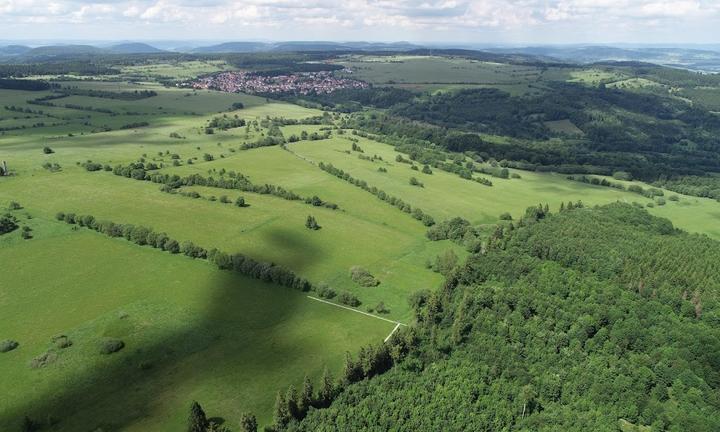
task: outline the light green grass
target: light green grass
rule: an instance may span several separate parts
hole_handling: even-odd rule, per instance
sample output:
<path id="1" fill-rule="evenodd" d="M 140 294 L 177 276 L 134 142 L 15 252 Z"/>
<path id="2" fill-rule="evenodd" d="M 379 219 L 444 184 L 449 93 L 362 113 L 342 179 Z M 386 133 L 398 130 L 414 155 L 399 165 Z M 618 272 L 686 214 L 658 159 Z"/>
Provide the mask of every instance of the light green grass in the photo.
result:
<path id="1" fill-rule="evenodd" d="M 583 131 L 580 129 L 568 119 L 563 120 L 549 121 L 543 122 L 547 127 L 554 132 L 564 133 L 570 135 L 582 135 Z"/>
<path id="2" fill-rule="evenodd" d="M 346 350 L 354 351 L 364 344 L 381 341 L 393 328 L 393 324 L 307 299 L 302 293 L 220 271 L 208 263 L 139 246 L 86 230 L 74 232 L 67 225 L 33 218 L 36 238 L 22 241 L 12 233 L 0 238 L 0 261 L 15 263 L 2 269 L 3 288 L 0 292 L 0 339 L 11 338 L 21 343 L 16 350 L 0 355 L 0 379 L 10 392 L 0 392 L 0 430 L 17 430 L 24 415 L 43 422 L 50 416 L 60 420 L 54 431 L 92 430 L 102 426 L 105 430 L 174 431 L 184 428 L 190 400 L 200 400 L 210 416 L 221 415 L 234 427 L 243 411 L 257 412 L 262 423 L 270 422 L 275 390 L 292 383 L 299 386 L 305 372 L 316 380 L 325 366 L 338 373 Z M 41 369 L 30 369 L 29 360 L 51 348 L 51 337 L 66 334 L 74 345 L 59 351 L 58 361 Z M 121 352 L 106 357 L 98 353 L 97 343 L 101 337 L 121 338 L 127 345 Z"/>
<path id="3" fill-rule="evenodd" d="M 298 142 L 288 146 L 297 154 L 312 161 L 330 163 L 365 181 L 422 209 L 439 220 L 460 216 L 478 224 L 495 223 L 502 212 L 509 212 L 516 218 L 522 215 L 526 207 L 540 203 L 547 203 L 556 210 L 562 202 L 582 200 L 586 205 L 604 204 L 615 201 L 638 202 L 644 205 L 651 201 L 640 195 L 607 187 L 595 186 L 567 180 L 564 175 L 549 173 L 539 173 L 511 169 L 510 171 L 520 174 L 521 179 L 500 179 L 480 174 L 494 182 L 491 188 L 436 169 L 431 176 L 410 169 L 410 165 L 395 162 L 396 152 L 391 146 L 359 137 L 359 143 L 367 156 L 376 154 L 383 157 L 384 162 L 372 162 L 359 159 L 357 153 L 347 154 L 352 142 L 337 136 L 331 140 Z M 706 233 L 720 239 L 720 231 L 716 228 L 720 218 L 720 203 L 710 199 L 682 196 L 681 202 L 668 202 L 667 206 L 650 209 L 652 213 L 667 217 L 679 227 L 692 232 Z M 408 179 L 413 176 L 424 182 L 424 187 L 411 186 Z M 376 171 L 382 165 L 388 172 L 383 173 Z M 646 189 L 651 186 L 637 182 Z M 665 190 L 666 197 L 674 193 Z"/>
<path id="4" fill-rule="evenodd" d="M 121 74 L 130 77 L 140 76 L 158 78 L 187 79 L 196 77 L 200 75 L 227 70 L 232 70 L 233 68 L 223 61 L 197 61 L 189 61 L 169 63 L 160 63 L 147 65 L 129 66 L 121 68 Z"/>
<path id="5" fill-rule="evenodd" d="M 507 85 L 535 81 L 542 73 L 541 69 L 532 66 L 512 65 L 479 61 L 462 58 L 439 57 L 399 56 L 373 57 L 358 56 L 351 56 L 337 61 L 352 70 L 350 76 L 377 84 L 498 84 Z"/>
<path id="6" fill-rule="evenodd" d="M 584 69 L 572 71 L 570 73 L 570 77 L 567 81 L 581 83 L 595 86 L 604 83 L 609 83 L 630 78 L 625 74 L 616 70 L 612 70 L 595 68 L 593 69 Z"/>

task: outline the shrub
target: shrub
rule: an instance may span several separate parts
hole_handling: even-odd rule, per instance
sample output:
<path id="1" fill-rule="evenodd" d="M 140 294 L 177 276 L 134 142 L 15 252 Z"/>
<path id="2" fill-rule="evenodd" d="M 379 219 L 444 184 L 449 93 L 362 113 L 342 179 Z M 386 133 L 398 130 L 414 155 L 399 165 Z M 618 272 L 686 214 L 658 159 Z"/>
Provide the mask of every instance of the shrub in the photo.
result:
<path id="1" fill-rule="evenodd" d="M 8 233 L 18 228 L 15 218 L 9 214 L 5 214 L 7 215 L 0 216 L 0 235 Z"/>
<path id="2" fill-rule="evenodd" d="M 222 203 L 226 204 L 231 202 L 227 196 L 225 195 L 221 195 L 219 201 Z"/>
<path id="3" fill-rule="evenodd" d="M 331 299 L 335 297 L 336 297 L 337 293 L 325 283 L 321 283 L 318 287 L 318 288 L 317 292 L 319 297 L 326 299 Z"/>
<path id="4" fill-rule="evenodd" d="M 345 305 L 353 307 L 357 307 L 361 304 L 360 300 L 353 294 L 349 292 L 343 292 L 339 294 L 338 298 L 338 302 Z"/>
<path id="5" fill-rule="evenodd" d="M 54 150 L 47 146 L 43 147 L 43 153 L 46 154 L 50 154 L 54 153 Z"/>
<path id="6" fill-rule="evenodd" d="M 240 196 L 236 199 L 235 204 L 238 207 L 246 207 L 247 205 L 243 196 Z"/>
<path id="7" fill-rule="evenodd" d="M 171 253 L 176 254 L 180 252 L 180 247 L 179 243 L 175 240 L 174 239 L 170 239 L 165 243 L 163 249 Z"/>
<path id="8" fill-rule="evenodd" d="M 510 213 L 506 212 L 504 213 L 502 213 L 499 218 L 502 220 L 508 221 L 512 220 L 512 217 Z"/>
<path id="9" fill-rule="evenodd" d="M 6 340 L 0 341 L 0 353 L 5 353 L 13 350 L 19 346 L 19 342 L 12 340 L 7 339 L 9 340 Z"/>
<path id="10" fill-rule="evenodd" d="M 353 266 L 350 270 L 350 275 L 352 280 L 361 286 L 366 287 L 371 287 L 376 286 L 381 283 L 365 269 L 359 266 Z"/>
<path id="11" fill-rule="evenodd" d="M 655 201 L 658 206 L 664 206 L 666 204 L 666 200 L 663 198 L 662 197 L 658 197 Z"/>
<path id="12" fill-rule="evenodd" d="M 316 220 L 313 216 L 309 215 L 306 220 L 305 227 L 312 230 L 317 230 L 321 228 L 318 224 Z"/>
<path id="13" fill-rule="evenodd" d="M 51 364 L 55 362 L 58 357 L 57 353 L 50 351 L 48 351 L 34 358 L 30 362 L 30 368 L 37 369 L 42 368 Z"/>
<path id="14" fill-rule="evenodd" d="M 8 206 L 8 209 L 11 210 L 18 210 L 23 208 L 19 203 L 15 201 L 11 201 Z"/>
<path id="15" fill-rule="evenodd" d="M 73 345 L 73 342 L 65 335 L 59 335 L 52 338 L 54 346 L 60 349 L 64 349 L 69 347 Z"/>
<path id="16" fill-rule="evenodd" d="M 125 345 L 123 341 L 118 339 L 109 338 L 101 341 L 99 345 L 99 352 L 102 354 L 108 355 L 119 351 L 124 348 Z"/>
<path id="17" fill-rule="evenodd" d="M 668 196 L 668 200 L 676 202 L 680 200 L 680 199 L 678 195 L 671 195 L 669 198 Z"/>
<path id="18" fill-rule="evenodd" d="M 382 314 L 386 314 L 390 312 L 385 305 L 382 301 L 374 308 L 376 312 Z"/>
<path id="19" fill-rule="evenodd" d="M 622 171 L 618 171 L 613 173 L 612 177 L 617 180 L 627 181 L 631 181 L 632 180 L 632 176 L 630 173 Z"/>
<path id="20" fill-rule="evenodd" d="M 414 186 L 423 187 L 424 185 L 414 177 L 411 177 L 409 181 L 409 184 Z"/>

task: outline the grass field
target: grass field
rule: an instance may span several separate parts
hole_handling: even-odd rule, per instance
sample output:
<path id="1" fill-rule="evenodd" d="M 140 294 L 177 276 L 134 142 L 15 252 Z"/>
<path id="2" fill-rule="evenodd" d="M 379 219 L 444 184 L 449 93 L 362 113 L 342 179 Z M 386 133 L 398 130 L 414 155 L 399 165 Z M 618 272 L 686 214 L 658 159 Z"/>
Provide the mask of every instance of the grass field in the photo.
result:
<path id="1" fill-rule="evenodd" d="M 65 224 L 35 218 L 29 221 L 36 237 L 24 242 L 16 231 L 0 238 L 0 261 L 16 263 L 3 268 L 3 289 L 0 293 L 0 338 L 12 338 L 21 344 L 16 350 L 0 355 L 0 381 L 13 392 L 0 392 L 0 430 L 19 430 L 19 421 L 25 414 L 36 420 L 63 419 L 53 430 L 103 430 L 168 431 L 183 429 L 189 400 L 201 400 L 209 415 L 223 415 L 230 425 L 236 425 L 242 411 L 255 411 L 263 423 L 270 421 L 274 391 L 291 383 L 299 385 L 305 372 L 317 380 L 325 366 L 338 373 L 345 351 L 353 351 L 363 344 L 381 340 L 393 329 L 393 324 L 307 299 L 302 293 L 223 272 L 204 262 L 172 255 L 87 231 L 73 231 Z M 126 348 L 113 355 L 99 355 L 98 346 L 100 340 L 107 337 L 123 339 Z M 37 370 L 29 367 L 30 360 L 48 350 L 58 354 L 57 361 Z M 53 347 L 52 337 L 66 334 L 73 346 L 63 349 Z"/>
<path id="2" fill-rule="evenodd" d="M 131 78 L 136 76 L 161 78 L 184 79 L 193 78 L 203 74 L 234 69 L 223 61 L 215 60 L 201 61 L 197 60 L 195 61 L 184 61 L 172 63 L 160 63 L 138 66 L 126 66 L 121 69 L 121 75 Z"/>
<path id="3" fill-rule="evenodd" d="M 349 76 L 364 80 L 376 84 L 390 84 L 411 89 L 431 91 L 444 91 L 482 86 L 496 87 L 514 94 L 538 92 L 538 88 L 530 85 L 552 75 L 555 76 L 564 72 L 556 70 L 549 71 L 533 66 L 513 65 L 465 59 L 465 58 L 407 56 L 385 56 L 381 57 L 352 55 L 337 61 L 347 67 L 353 72 Z"/>
<path id="4" fill-rule="evenodd" d="M 543 122 L 547 127 L 554 132 L 564 133 L 570 135 L 582 135 L 583 131 L 580 129 L 568 119 L 563 120 L 549 121 Z"/>
<path id="5" fill-rule="evenodd" d="M 557 209 L 561 202 L 582 200 L 586 205 L 602 204 L 616 201 L 637 202 L 644 205 L 652 201 L 640 195 L 607 187 L 595 186 L 567 180 L 564 175 L 549 173 L 540 173 L 517 170 L 509 170 L 520 175 L 521 179 L 501 179 L 479 174 L 493 181 L 493 187 L 488 187 L 436 169 L 431 176 L 410 169 L 410 165 L 395 162 L 397 152 L 390 146 L 360 137 L 353 137 L 359 139 L 359 144 L 367 155 L 380 155 L 385 162 L 361 160 L 355 153 L 347 154 L 352 142 L 342 138 L 319 141 L 304 141 L 288 146 L 297 154 L 312 161 L 330 163 L 375 186 L 420 207 L 439 220 L 461 216 L 477 224 L 497 223 L 500 213 L 509 212 L 515 217 L 519 217 L 528 206 L 541 202 L 549 204 L 551 208 Z M 669 218 L 677 226 L 692 232 L 700 232 L 719 238 L 720 204 L 714 200 L 683 196 L 679 202 L 668 202 L 665 206 L 649 209 L 652 213 Z M 410 185 L 408 179 L 413 176 L 425 184 L 422 188 Z M 386 173 L 377 172 L 380 165 L 387 169 Z M 634 182 L 646 188 L 650 186 L 639 182 Z M 675 193 L 665 190 L 666 197 Z"/>

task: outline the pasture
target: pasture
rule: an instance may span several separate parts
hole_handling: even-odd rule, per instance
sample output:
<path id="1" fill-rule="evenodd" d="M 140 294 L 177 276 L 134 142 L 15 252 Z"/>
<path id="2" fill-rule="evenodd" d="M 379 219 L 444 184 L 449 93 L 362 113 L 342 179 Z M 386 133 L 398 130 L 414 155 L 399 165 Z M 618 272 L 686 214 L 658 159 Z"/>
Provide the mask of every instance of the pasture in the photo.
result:
<path id="1" fill-rule="evenodd" d="M 391 331 L 393 324 L 308 299 L 302 293 L 218 270 L 209 263 L 138 246 L 121 239 L 111 239 L 87 230 L 74 231 L 67 225 L 37 217 L 28 221 L 34 229 L 35 239 L 18 241 L 14 232 L 0 239 L 0 261 L 16 263 L 3 269 L 3 289 L 0 295 L 0 337 L 14 339 L 21 345 L 13 351 L 0 355 L 0 379 L 8 391 L 0 393 L 0 430 L 19 430 L 18 421 L 25 415 L 42 422 L 51 417 L 60 420 L 54 430 L 71 431 L 101 428 L 108 430 L 178 430 L 184 427 L 189 400 L 202 400 L 210 416 L 222 414 L 229 424 L 236 424 L 242 411 L 255 411 L 263 422 L 269 422 L 274 390 L 294 381 L 298 386 L 306 373 L 317 380 L 325 367 L 338 374 L 345 351 L 383 338 Z M 98 343 L 104 338 L 120 338 L 126 345 L 120 352 L 106 356 L 98 353 Z M 54 361 L 40 368 L 29 367 L 32 359 L 46 352 L 53 353 Z M 58 348 L 51 340 L 61 334 L 73 342 L 69 348 Z M 22 220 L 25 212 L 36 213 L 31 209 L 18 211 Z"/>
<path id="2" fill-rule="evenodd" d="M 367 81 L 377 85 L 392 85 L 411 89 L 432 91 L 451 90 L 483 86 L 500 88 L 513 94 L 523 94 L 541 91 L 533 84 L 547 77 L 565 73 L 557 70 L 548 71 L 534 66 L 514 65 L 450 57 L 388 56 L 378 57 L 353 55 L 336 61 L 353 72 L 347 76 Z"/>

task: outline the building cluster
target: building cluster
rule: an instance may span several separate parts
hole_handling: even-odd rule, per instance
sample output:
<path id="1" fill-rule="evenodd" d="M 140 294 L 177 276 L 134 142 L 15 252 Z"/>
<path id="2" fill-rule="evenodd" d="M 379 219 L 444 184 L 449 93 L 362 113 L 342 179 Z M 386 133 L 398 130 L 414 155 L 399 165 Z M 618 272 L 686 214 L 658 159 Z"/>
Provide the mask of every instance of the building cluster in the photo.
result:
<path id="1" fill-rule="evenodd" d="M 306 95 L 311 94 L 328 94 L 340 89 L 356 89 L 365 88 L 369 85 L 362 81 L 338 77 L 328 70 L 319 72 L 307 72 L 273 76 L 266 76 L 252 72 L 225 72 L 215 75 L 201 78 L 189 84 L 192 88 L 201 89 L 211 89 L 229 92 L 235 92 L 268 94 L 289 93 Z"/>

